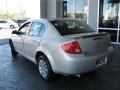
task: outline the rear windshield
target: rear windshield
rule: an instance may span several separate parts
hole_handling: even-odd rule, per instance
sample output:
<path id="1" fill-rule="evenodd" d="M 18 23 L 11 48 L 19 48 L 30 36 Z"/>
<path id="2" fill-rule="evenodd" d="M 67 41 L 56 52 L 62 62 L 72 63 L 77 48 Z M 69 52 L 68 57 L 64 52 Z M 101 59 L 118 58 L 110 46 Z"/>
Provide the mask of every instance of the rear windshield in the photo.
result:
<path id="1" fill-rule="evenodd" d="M 55 21 L 51 21 L 51 22 L 55 27 L 61 35 L 67 35 L 76 34 L 85 33 L 94 32 L 93 29 L 91 29 L 88 25 L 81 21 L 77 20 L 53 20 Z"/>

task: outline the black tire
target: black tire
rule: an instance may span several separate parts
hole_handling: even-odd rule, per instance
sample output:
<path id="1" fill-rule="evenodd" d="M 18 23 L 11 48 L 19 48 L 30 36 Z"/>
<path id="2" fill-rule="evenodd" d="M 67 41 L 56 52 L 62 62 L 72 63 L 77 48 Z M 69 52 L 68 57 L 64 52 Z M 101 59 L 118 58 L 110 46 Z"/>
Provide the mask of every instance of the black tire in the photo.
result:
<path id="1" fill-rule="evenodd" d="M 10 43 L 11 52 L 12 56 L 16 56 L 18 54 L 15 49 L 13 44 L 11 40 L 9 43 Z"/>
<path id="2" fill-rule="evenodd" d="M 15 28 L 14 25 L 10 25 L 10 29 L 14 29 Z"/>
<path id="3" fill-rule="evenodd" d="M 38 63 L 37 66 L 38 64 L 38 69 L 41 76 L 44 80 L 48 81 L 53 79 L 54 75 L 53 71 L 52 70 L 51 66 L 47 58 L 43 55 L 41 56 L 39 56 L 38 61 L 37 59 Z M 43 64 L 45 65 L 42 65 Z M 45 71 L 45 69 L 46 69 L 46 70 Z M 46 74 L 45 75 L 45 73 L 46 73 Z"/>

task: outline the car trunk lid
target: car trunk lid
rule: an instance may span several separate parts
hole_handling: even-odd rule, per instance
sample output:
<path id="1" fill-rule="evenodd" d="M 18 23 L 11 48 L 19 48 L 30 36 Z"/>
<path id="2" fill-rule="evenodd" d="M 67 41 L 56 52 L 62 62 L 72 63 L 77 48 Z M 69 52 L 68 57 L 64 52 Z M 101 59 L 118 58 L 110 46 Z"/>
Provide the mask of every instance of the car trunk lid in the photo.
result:
<path id="1" fill-rule="evenodd" d="M 66 35 L 65 37 L 73 39 L 77 41 L 78 41 L 79 44 L 83 54 L 86 55 L 87 55 L 90 56 L 88 55 L 98 54 L 106 51 L 108 46 L 109 46 L 110 42 L 110 38 L 108 34 L 104 33 L 101 33 L 93 32 L 91 33 L 87 33 L 72 35 Z"/>

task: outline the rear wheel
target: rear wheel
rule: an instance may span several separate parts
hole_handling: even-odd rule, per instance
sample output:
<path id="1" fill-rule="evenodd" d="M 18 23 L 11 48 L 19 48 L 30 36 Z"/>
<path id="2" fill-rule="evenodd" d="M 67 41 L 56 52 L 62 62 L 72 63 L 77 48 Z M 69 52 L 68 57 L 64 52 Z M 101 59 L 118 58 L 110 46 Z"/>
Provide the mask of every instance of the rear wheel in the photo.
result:
<path id="1" fill-rule="evenodd" d="M 10 25 L 10 29 L 14 29 L 14 25 Z"/>
<path id="2" fill-rule="evenodd" d="M 43 55 L 41 56 L 39 56 L 38 61 L 38 66 L 39 72 L 41 76 L 44 80 L 48 80 L 47 81 L 52 79 L 53 77 L 53 72 L 50 64 L 47 58 Z"/>
<path id="3" fill-rule="evenodd" d="M 15 49 L 13 44 L 11 40 L 10 43 L 11 52 L 12 56 L 16 56 L 18 54 Z"/>

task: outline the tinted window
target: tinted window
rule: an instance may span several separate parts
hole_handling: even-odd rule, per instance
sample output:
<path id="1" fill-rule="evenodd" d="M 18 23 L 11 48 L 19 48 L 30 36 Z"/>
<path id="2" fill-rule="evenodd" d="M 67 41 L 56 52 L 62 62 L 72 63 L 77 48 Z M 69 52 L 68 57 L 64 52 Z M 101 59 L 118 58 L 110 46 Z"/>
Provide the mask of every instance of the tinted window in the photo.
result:
<path id="1" fill-rule="evenodd" d="M 17 20 L 18 23 L 23 23 L 27 20 Z"/>
<path id="2" fill-rule="evenodd" d="M 63 2 L 62 1 L 63 6 L 62 4 L 63 11 L 62 9 L 63 13 L 63 17 L 66 18 L 80 18 L 85 20 L 86 21 L 87 21 L 88 7 L 88 3 L 87 5 L 88 1 L 89 0 L 62 0 Z"/>
<path id="3" fill-rule="evenodd" d="M 88 25 L 80 21 L 76 20 L 53 20 L 55 21 L 51 21 L 51 22 L 56 28 L 61 35 L 67 35 L 76 34 L 83 33 L 94 32 Z"/>
<path id="4" fill-rule="evenodd" d="M 120 11 L 119 9 L 120 5 L 120 0 L 100 0 L 99 11 L 99 27 L 106 28 L 117 28 L 118 26 L 119 11 Z"/>
<path id="5" fill-rule="evenodd" d="M 30 30 L 29 35 L 34 36 L 38 36 L 39 35 L 42 23 L 38 22 L 33 22 L 35 23 L 32 23 Z"/>
<path id="6" fill-rule="evenodd" d="M 7 21 L 0 21 L 0 23 L 7 23 Z"/>

